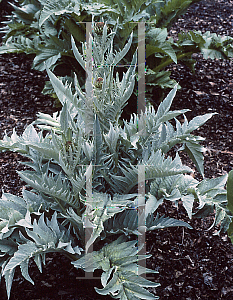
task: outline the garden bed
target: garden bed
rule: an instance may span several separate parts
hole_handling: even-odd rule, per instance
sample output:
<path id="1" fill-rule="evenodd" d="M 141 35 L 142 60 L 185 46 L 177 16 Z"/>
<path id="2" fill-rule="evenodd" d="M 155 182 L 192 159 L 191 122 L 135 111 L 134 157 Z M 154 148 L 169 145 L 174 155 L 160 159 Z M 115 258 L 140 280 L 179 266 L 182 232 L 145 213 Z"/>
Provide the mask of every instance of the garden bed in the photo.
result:
<path id="1" fill-rule="evenodd" d="M 159 275 L 153 275 L 156 282 L 160 282 L 161 286 L 154 291 L 162 299 L 184 299 L 188 300 L 201 299 L 233 299 L 233 247 L 226 234 L 214 235 L 215 230 L 205 231 L 211 225 L 212 217 L 201 220 L 191 220 L 190 224 L 195 228 L 192 230 L 179 228 L 156 231 L 147 235 L 147 251 L 153 256 L 147 261 L 148 267 L 159 271 Z M 218 60 L 203 60 L 200 54 L 196 56 L 197 62 L 194 75 L 183 65 L 173 65 L 169 67 L 172 71 L 172 76 L 183 88 L 178 92 L 173 104 L 173 109 L 188 108 L 193 110 L 187 115 L 189 119 L 194 116 L 210 112 L 218 113 L 199 130 L 197 134 L 206 138 L 204 145 L 207 150 L 205 154 L 205 176 L 209 179 L 229 172 L 233 167 L 233 60 L 228 61 Z M 25 126 L 34 120 L 38 111 L 52 114 L 55 110 L 51 99 L 41 94 L 44 81 L 48 79 L 46 73 L 37 72 L 31 69 L 31 60 L 24 55 L 1 55 L 0 63 L 0 139 L 4 134 L 4 129 L 9 134 L 15 126 L 18 134 L 23 132 Z M 108 299 L 95 293 L 93 286 L 101 287 L 99 280 L 94 281 L 77 279 L 82 273 L 73 268 L 65 258 L 59 255 L 54 254 L 47 257 L 46 262 L 42 275 L 32 263 L 30 274 L 35 282 L 34 286 L 24 280 L 18 271 L 15 277 L 11 294 L 11 299 L 23 299 L 27 300 L 38 299 L 42 300 L 63 299 L 67 300 Z M 219 34 L 233 36 L 233 5 L 231 0 L 206 0 L 193 5 L 183 17 L 170 31 L 170 35 L 175 36 L 181 30 L 197 29 L 204 32 L 208 30 Z M 6 192 L 21 195 L 23 184 L 19 179 L 16 170 L 25 168 L 19 164 L 20 155 L 13 153 L 0 153 L 0 186 Z M 183 209 L 176 210 L 166 202 L 159 211 L 169 216 L 189 221 Z M 4 283 L 2 280 L 0 292 L 1 298 L 6 300 Z M 0 12 L 1 19 L 9 7 L 2 1 L 3 8 Z M 187 161 L 186 155 L 182 155 L 182 159 Z M 199 177 L 196 171 L 195 176 Z"/>

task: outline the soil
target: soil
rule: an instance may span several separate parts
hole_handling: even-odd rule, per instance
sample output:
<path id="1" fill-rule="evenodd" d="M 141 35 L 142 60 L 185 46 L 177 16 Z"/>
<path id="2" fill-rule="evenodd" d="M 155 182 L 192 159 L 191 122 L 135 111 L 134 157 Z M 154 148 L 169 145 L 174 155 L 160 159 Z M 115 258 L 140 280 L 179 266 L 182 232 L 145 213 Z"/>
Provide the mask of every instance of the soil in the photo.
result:
<path id="1" fill-rule="evenodd" d="M 193 230 L 178 228 L 160 230 L 147 234 L 147 252 L 153 255 L 147 261 L 147 266 L 160 272 L 152 276 L 155 282 L 159 282 L 161 286 L 152 291 L 163 300 L 168 299 L 174 300 L 215 299 L 233 299 L 233 246 L 226 234 L 214 235 L 217 228 L 207 231 L 213 220 L 213 216 L 203 219 L 194 219 L 189 221 L 183 209 L 179 207 L 178 211 L 166 202 L 160 209 L 160 213 L 187 221 L 193 226 Z M 172 76 L 183 87 L 178 92 L 173 104 L 173 109 L 188 108 L 192 110 L 188 115 L 188 119 L 201 114 L 212 112 L 218 113 L 199 130 L 197 134 L 206 138 L 203 144 L 206 148 L 205 157 L 205 177 L 211 178 L 228 173 L 233 167 L 233 60 L 203 60 L 202 55 L 197 54 L 194 74 L 188 68 L 181 64 L 168 66 L 172 72 Z M 40 111 L 52 114 L 55 110 L 51 99 L 41 94 L 47 75 L 31 69 L 32 60 L 22 54 L 18 55 L 1 55 L 0 60 L 0 138 L 4 136 L 4 131 L 10 134 L 15 126 L 17 134 L 22 133 L 26 125 L 36 119 L 36 113 Z M 110 299 L 99 295 L 94 290 L 94 286 L 100 287 L 100 280 L 82 280 L 78 277 L 85 275 L 72 267 L 67 259 L 57 254 L 52 254 L 47 256 L 42 275 L 32 262 L 30 269 L 30 274 L 35 282 L 34 286 L 23 279 L 18 269 L 15 275 L 11 295 L 11 300 L 23 299 L 28 300 L 69 300 Z M 215 32 L 222 35 L 229 35 L 233 37 L 233 4 L 231 0 L 204 0 L 193 5 L 170 30 L 170 35 L 175 36 L 179 31 L 190 30 L 197 30 Z M 0 185 L 5 192 L 20 195 L 23 185 L 15 171 L 25 168 L 19 163 L 20 157 L 17 153 L 0 153 Z M 9 6 L 4 0 L 0 5 L 0 20 L 9 12 Z M 6 300 L 5 284 L 2 279 L 0 290 L 0 299 Z M 183 154 L 182 159 L 193 167 L 187 157 Z M 195 176 L 200 178 L 196 171 Z"/>

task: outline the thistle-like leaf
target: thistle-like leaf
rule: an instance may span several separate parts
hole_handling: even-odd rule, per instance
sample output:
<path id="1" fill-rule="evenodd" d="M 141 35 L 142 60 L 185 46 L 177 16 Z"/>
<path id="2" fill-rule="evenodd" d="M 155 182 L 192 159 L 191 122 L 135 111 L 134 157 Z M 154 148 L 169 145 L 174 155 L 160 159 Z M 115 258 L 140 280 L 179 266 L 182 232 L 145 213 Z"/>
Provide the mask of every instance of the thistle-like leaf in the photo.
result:
<path id="1" fill-rule="evenodd" d="M 78 4 L 77 2 L 75 6 L 73 1 L 67 0 L 63 1 L 60 0 L 56 1 L 46 1 L 41 12 L 39 22 L 39 26 L 43 26 L 42 25 L 48 18 L 54 14 L 55 15 L 63 15 L 61 14 L 76 12 L 78 15 L 79 13 L 79 2 Z"/>
<path id="2" fill-rule="evenodd" d="M 33 40 L 23 36 L 18 36 L 14 37 L 10 37 L 9 40 L 8 38 L 5 44 L 0 47 L 0 54 L 11 53 L 20 53 L 33 54 L 37 53 L 40 40 L 37 38 L 36 38 Z"/>
<path id="3" fill-rule="evenodd" d="M 178 153 L 173 161 L 171 157 L 166 158 L 160 151 L 152 152 L 148 159 L 144 158 L 140 164 L 145 165 L 145 180 L 152 180 L 159 177 L 163 177 L 180 174 L 185 173 L 191 173 L 193 170 L 186 166 L 183 166 L 179 157 Z M 137 185 L 138 181 L 138 167 L 132 165 L 129 167 L 120 167 L 121 171 L 122 171 L 122 175 L 118 175 L 110 174 L 113 181 L 112 184 L 112 188 L 118 193 L 129 192 Z"/>
<path id="4" fill-rule="evenodd" d="M 211 179 L 206 179 L 200 182 L 195 189 L 191 190 L 197 200 L 199 201 L 198 211 L 193 215 L 198 218 L 207 216 L 215 210 L 215 218 L 213 223 L 209 229 L 210 229 L 219 224 L 220 226 L 219 233 L 222 229 L 223 233 L 227 230 L 230 224 L 233 217 L 231 212 L 227 209 L 227 193 L 224 187 L 226 183 L 227 179 L 227 174 L 219 177 Z"/>
<path id="5" fill-rule="evenodd" d="M 76 209 L 79 202 L 78 198 L 75 197 L 71 190 L 67 181 L 67 180 L 62 179 L 62 178 L 61 174 L 53 176 L 51 175 L 48 176 L 46 173 L 42 174 L 35 174 L 35 172 L 27 171 L 20 171 L 22 172 L 18 172 L 18 173 L 23 180 L 29 185 L 38 191 L 42 193 L 46 194 L 55 199 L 58 199 L 69 205 L 70 205 Z"/>
<path id="6" fill-rule="evenodd" d="M 147 218 L 146 221 L 146 226 L 148 231 L 153 230 L 165 228 L 172 227 L 180 226 L 190 228 L 188 229 L 192 229 L 192 227 L 187 223 L 183 221 L 175 219 L 176 218 L 171 218 L 163 216 L 159 217 L 158 213 L 157 215 L 154 219 L 154 216 L 150 214 Z"/>
<path id="7" fill-rule="evenodd" d="M 58 223 L 57 219 L 57 215 L 55 212 L 52 217 L 51 221 L 47 220 L 47 225 L 44 220 L 44 214 L 40 217 L 38 223 L 35 219 L 31 230 L 26 228 L 25 229 L 27 235 L 26 238 L 27 242 L 18 246 L 18 249 L 10 259 L 2 271 L 3 277 L 4 275 L 7 282 L 8 290 L 8 299 L 10 296 L 10 288 L 12 283 L 13 277 L 13 273 L 16 267 L 20 265 L 21 272 L 24 278 L 33 284 L 34 283 L 29 275 L 28 270 L 29 259 L 32 258 L 34 259 L 40 271 L 42 270 L 41 261 L 44 260 L 45 254 L 49 252 L 60 252 L 64 253 L 67 252 L 73 255 L 80 255 L 82 249 L 78 247 L 73 248 L 72 243 L 72 239 L 67 230 Z M 31 239 L 27 239 L 28 236 Z M 12 276 L 8 275 L 12 274 Z"/>
<path id="8" fill-rule="evenodd" d="M 45 210 L 49 210 L 49 205 L 44 200 L 41 196 L 37 195 L 34 193 L 24 190 L 23 191 L 23 198 L 7 193 L 3 193 L 2 197 L 0 200 L 0 239 L 6 238 L 12 234 L 16 227 L 23 226 L 23 227 L 28 226 L 30 227 L 31 218 L 30 217 L 30 212 L 41 215 L 40 211 L 41 209 Z"/>
<path id="9" fill-rule="evenodd" d="M 60 79 L 58 79 L 47 67 L 47 72 L 49 76 L 51 82 L 53 86 L 55 92 L 58 98 L 62 105 L 64 105 L 67 101 L 69 106 L 69 104 L 72 104 L 74 105 L 74 107 L 78 107 L 79 105 L 78 106 L 79 99 L 77 99 L 77 94 L 73 95 L 72 91 L 70 86 L 64 85 Z"/>
<path id="10" fill-rule="evenodd" d="M 183 205 L 186 210 L 190 220 L 192 216 L 193 204 L 195 199 L 191 189 L 195 189 L 198 183 L 192 176 L 186 175 L 177 175 L 175 176 L 171 176 L 163 178 L 156 178 L 152 183 L 150 187 L 150 192 L 153 197 L 151 197 L 150 204 L 151 207 L 156 207 L 165 199 L 174 202 L 178 206 L 178 200 L 181 200 Z"/>
<path id="11" fill-rule="evenodd" d="M 136 254 L 140 249 L 135 248 L 136 241 L 125 242 L 121 237 L 119 239 L 105 246 L 99 251 L 94 251 L 85 255 L 73 263 L 76 268 L 81 268 L 87 271 L 93 271 L 96 269 L 102 269 L 103 273 L 101 277 L 101 281 L 103 285 L 103 289 L 94 288 L 98 293 L 104 295 L 109 295 L 117 299 L 123 300 L 130 299 L 159 299 L 144 288 L 146 287 L 158 287 L 158 283 L 151 282 L 146 279 L 139 277 L 142 273 L 140 273 L 138 267 L 137 262 L 150 256 Z M 148 269 L 143 269 L 143 273 L 155 273 L 155 271 Z"/>
<path id="12" fill-rule="evenodd" d="M 86 252 L 88 249 L 100 235 L 104 228 L 104 222 L 116 214 L 126 209 L 128 203 L 130 203 L 129 199 L 135 195 L 115 195 L 111 200 L 111 196 L 105 193 L 98 193 L 94 192 L 92 198 L 87 198 L 82 200 L 86 207 L 85 213 L 85 217 L 89 220 L 91 224 L 93 229 L 92 234 L 90 238 L 86 244 Z"/>
<path id="13" fill-rule="evenodd" d="M 128 209 L 124 211 L 115 215 L 111 218 L 104 222 L 104 227 L 106 232 L 113 234 L 125 233 L 127 235 L 132 234 L 137 235 L 141 235 L 145 230 L 148 231 L 155 230 L 163 228 L 171 227 L 182 226 L 192 229 L 192 227 L 187 223 L 183 221 L 163 216 L 159 217 L 158 213 L 155 219 L 152 213 L 147 215 L 142 214 L 139 219 L 138 211 L 135 209 Z"/>

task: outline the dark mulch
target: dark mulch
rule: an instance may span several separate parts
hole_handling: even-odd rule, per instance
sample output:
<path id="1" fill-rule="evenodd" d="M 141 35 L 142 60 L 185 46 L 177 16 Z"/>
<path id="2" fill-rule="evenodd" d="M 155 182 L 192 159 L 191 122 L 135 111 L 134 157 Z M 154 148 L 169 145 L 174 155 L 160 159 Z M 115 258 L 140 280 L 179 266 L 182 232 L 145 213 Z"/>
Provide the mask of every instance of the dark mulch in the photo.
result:
<path id="1" fill-rule="evenodd" d="M 159 275 L 153 275 L 155 281 L 162 285 L 153 292 L 162 299 L 192 300 L 197 299 L 233 299 L 233 247 L 226 234 L 214 235 L 215 229 L 207 231 L 214 218 L 210 217 L 203 220 L 191 219 L 192 230 L 180 228 L 161 230 L 147 235 L 147 251 L 153 255 L 147 262 L 148 267 L 159 271 Z M 233 61 L 213 60 L 203 60 L 201 55 L 196 55 L 197 62 L 194 75 L 182 64 L 171 65 L 172 75 L 182 86 L 182 90 L 178 91 L 173 105 L 173 109 L 188 108 L 193 111 L 188 114 L 188 118 L 209 112 L 219 113 L 198 131 L 198 134 L 206 138 L 204 145 L 207 150 L 205 154 L 205 176 L 209 178 L 218 176 L 230 171 L 233 166 L 233 148 L 232 144 L 233 128 Z M 46 112 L 52 114 L 54 110 L 51 100 L 41 94 L 44 82 L 47 78 L 46 74 L 31 70 L 31 61 L 23 55 L 2 55 L 0 59 L 0 139 L 6 130 L 9 134 L 15 126 L 17 133 L 22 133 L 26 125 L 34 120 L 38 111 Z M 94 293 L 93 286 L 101 287 L 99 281 L 78 279 L 83 273 L 74 269 L 64 257 L 54 254 L 47 257 L 46 264 L 41 275 L 32 262 L 30 273 L 35 282 L 34 286 L 24 280 L 18 270 L 14 279 L 11 299 L 40 300 L 109 299 Z M 184 16 L 171 29 L 170 34 L 174 36 L 181 30 L 197 29 L 204 32 L 208 30 L 220 34 L 227 34 L 233 37 L 233 3 L 229 0 L 205 0 L 192 6 Z M 19 180 L 16 171 L 24 167 L 18 164 L 19 155 L 12 153 L 0 153 L 0 185 L 5 191 L 20 195 L 23 185 Z M 175 210 L 170 204 L 166 203 L 160 209 L 161 213 L 188 221 L 183 209 Z M 0 18 L 5 15 L 9 8 L 4 0 L 0 11 Z M 0 299 L 6 299 L 3 281 L 0 290 Z M 183 154 L 183 159 L 189 163 L 188 159 Z"/>

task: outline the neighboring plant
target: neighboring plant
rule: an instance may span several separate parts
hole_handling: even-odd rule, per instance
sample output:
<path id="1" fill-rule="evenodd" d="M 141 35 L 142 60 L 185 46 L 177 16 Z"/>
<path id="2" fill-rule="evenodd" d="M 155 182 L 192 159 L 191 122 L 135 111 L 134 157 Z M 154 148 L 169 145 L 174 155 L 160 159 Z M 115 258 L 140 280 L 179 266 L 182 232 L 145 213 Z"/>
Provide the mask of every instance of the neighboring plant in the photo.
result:
<path id="1" fill-rule="evenodd" d="M 15 270 L 18 265 L 24 278 L 33 284 L 28 272 L 28 266 L 30 259 L 34 260 L 41 272 L 46 253 L 60 252 L 70 259 L 75 268 L 81 268 L 88 272 L 98 269 L 102 270 L 101 281 L 103 289 L 95 288 L 97 293 L 117 299 L 158 299 L 145 288 L 160 285 L 139 276 L 143 273 L 157 272 L 153 270 L 138 268 L 138 262 L 151 256 L 140 253 L 141 247 L 137 245 L 137 236 L 152 230 L 175 226 L 184 226 L 191 229 L 190 225 L 183 221 L 159 215 L 156 211 L 165 199 L 178 206 L 178 202 L 182 203 L 189 217 L 203 217 L 215 210 L 216 216 L 212 226 L 220 224 L 219 230 L 227 230 L 233 216 L 227 208 L 227 193 L 224 188 L 227 179 L 227 175 L 212 179 L 205 179 L 199 182 L 190 175 L 193 170 L 183 164 L 177 152 L 175 158 L 168 156 L 168 152 L 175 144 L 182 144 L 180 149 L 186 149 L 203 176 L 203 147 L 198 143 L 204 139 L 190 133 L 212 118 L 213 113 L 195 117 L 189 122 L 184 115 L 188 110 L 184 109 L 176 111 L 170 109 L 177 87 L 173 89 L 159 106 L 156 112 L 150 103 L 142 115 L 132 114 L 130 121 L 120 122 L 121 113 L 134 90 L 137 59 L 136 51 L 125 74 L 115 72 L 115 66 L 120 63 L 127 54 L 132 44 L 132 33 L 123 49 L 115 49 L 113 40 L 116 35 L 116 27 L 108 32 L 108 28 L 105 23 L 101 34 L 94 32 L 89 41 L 93 48 L 93 60 L 89 59 L 86 50 L 88 46 L 85 42 L 80 53 L 72 36 L 71 42 L 74 55 L 81 66 L 86 72 L 89 92 L 85 93 L 80 87 L 78 77 L 74 77 L 74 92 L 70 84 L 65 84 L 48 69 L 47 70 L 53 88 L 62 105 L 61 112 L 51 116 L 40 112 L 36 121 L 27 127 L 22 135 L 18 136 L 14 130 L 10 137 L 6 135 L 0 143 L 0 151 L 16 151 L 31 160 L 23 163 L 32 170 L 17 172 L 32 190 L 23 190 L 22 198 L 4 192 L 0 201 L 0 259 L 1 274 L 5 279 L 8 297 L 10 299 L 10 292 Z M 145 195 L 139 193 L 139 178 L 145 177 Z M 91 234 L 88 239 L 84 233 L 87 227 L 91 228 Z M 176 118 L 183 114 L 183 124 Z"/>
<path id="2" fill-rule="evenodd" d="M 171 72 L 164 69 L 172 63 L 180 61 L 193 69 L 195 61 L 192 57 L 193 53 L 201 52 L 205 59 L 209 58 L 226 59 L 233 56 L 233 38 L 228 36 L 222 37 L 210 32 L 202 33 L 198 31 L 190 31 L 186 33 L 179 33 L 177 42 L 168 37 L 168 30 L 181 14 L 185 13 L 188 7 L 199 0 L 151 0 L 147 1 L 137 0 L 132 1 L 124 0 L 101 0 L 97 1 L 59 0 L 27 0 L 18 2 L 19 6 L 13 5 L 15 10 L 12 17 L 3 31 L 5 35 L 5 42 L 0 49 L 0 54 L 16 52 L 22 52 L 34 55 L 33 68 L 41 71 L 45 69 L 45 63 L 50 68 L 55 69 L 57 76 L 71 76 L 71 83 L 73 79 L 72 71 L 80 74 L 80 67 L 75 60 L 71 49 L 70 38 L 71 34 L 77 43 L 84 42 L 86 31 L 85 22 L 99 22 L 106 21 L 111 29 L 118 22 L 118 31 L 115 41 L 116 49 L 122 49 L 130 33 L 134 30 L 133 44 L 127 57 L 124 58 L 124 63 L 128 64 L 132 55 L 135 51 L 138 43 L 137 22 L 146 22 L 146 69 L 147 97 L 156 101 L 159 93 L 152 93 L 154 86 L 158 89 L 173 88 L 176 82 L 170 78 Z M 53 90 L 48 83 L 44 93 L 54 94 Z M 81 87 L 85 81 L 85 73 L 81 73 L 80 80 Z M 94 30 L 101 32 L 101 26 L 96 25 Z"/>
<path id="3" fill-rule="evenodd" d="M 227 207 L 231 212 L 233 215 L 233 171 L 232 169 L 229 173 L 227 183 L 227 197 L 228 203 Z M 233 242 L 233 224 L 232 221 L 227 231 L 228 235 L 231 240 L 232 244 Z"/>

